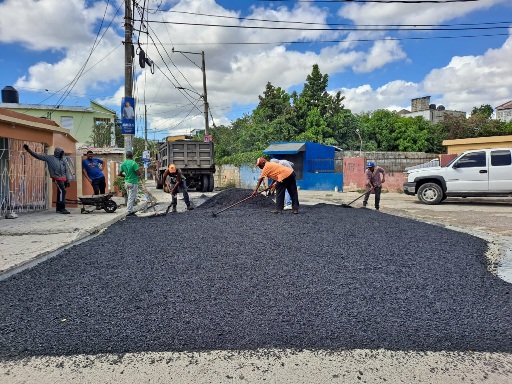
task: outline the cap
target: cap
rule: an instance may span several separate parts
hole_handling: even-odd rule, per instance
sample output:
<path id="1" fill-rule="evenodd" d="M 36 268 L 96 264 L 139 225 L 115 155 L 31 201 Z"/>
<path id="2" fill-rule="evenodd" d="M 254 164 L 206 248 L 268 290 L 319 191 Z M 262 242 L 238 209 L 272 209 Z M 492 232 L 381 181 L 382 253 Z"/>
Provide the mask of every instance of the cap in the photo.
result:
<path id="1" fill-rule="evenodd" d="M 257 163 L 256 161 L 256 166 L 259 166 L 265 163 L 266 163 L 266 159 L 264 158 L 260 158 L 262 157 L 258 158 Z"/>
<path id="2" fill-rule="evenodd" d="M 168 168 L 169 172 L 172 173 L 176 173 L 176 169 L 177 170 L 175 165 L 174 164 L 170 164 Z"/>
<path id="3" fill-rule="evenodd" d="M 375 166 L 375 162 L 371 161 L 369 161 L 368 163 L 367 161 L 366 168 L 371 168 Z"/>

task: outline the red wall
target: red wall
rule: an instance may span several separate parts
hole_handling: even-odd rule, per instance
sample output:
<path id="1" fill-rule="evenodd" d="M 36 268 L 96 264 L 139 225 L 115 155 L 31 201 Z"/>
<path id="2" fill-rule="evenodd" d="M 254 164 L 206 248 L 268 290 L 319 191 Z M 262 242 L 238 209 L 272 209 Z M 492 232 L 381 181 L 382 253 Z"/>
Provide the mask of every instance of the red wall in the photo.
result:
<path id="1" fill-rule="evenodd" d="M 344 158 L 343 163 L 343 175 L 344 185 L 343 190 L 348 192 L 349 191 L 364 190 L 366 186 L 365 168 L 366 160 L 365 158 L 355 157 L 357 158 Z M 407 179 L 407 173 L 386 173 L 385 183 L 383 185 L 383 191 L 397 192 L 403 190 L 403 184 Z"/>

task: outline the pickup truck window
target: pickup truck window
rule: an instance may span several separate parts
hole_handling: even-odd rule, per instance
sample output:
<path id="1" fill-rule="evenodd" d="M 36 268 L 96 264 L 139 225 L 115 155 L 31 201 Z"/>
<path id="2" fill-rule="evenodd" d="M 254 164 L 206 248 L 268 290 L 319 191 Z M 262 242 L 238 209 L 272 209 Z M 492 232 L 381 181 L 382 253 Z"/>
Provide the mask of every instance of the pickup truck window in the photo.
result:
<path id="1" fill-rule="evenodd" d="M 486 154 L 483 150 L 482 152 L 476 152 L 470 153 L 462 157 L 457 161 L 456 166 L 458 168 L 484 167 L 486 167 Z"/>
<path id="2" fill-rule="evenodd" d="M 512 160 L 511 153 L 509 150 L 497 150 L 495 151 L 491 151 L 491 165 L 494 166 L 508 166 L 512 164 Z"/>

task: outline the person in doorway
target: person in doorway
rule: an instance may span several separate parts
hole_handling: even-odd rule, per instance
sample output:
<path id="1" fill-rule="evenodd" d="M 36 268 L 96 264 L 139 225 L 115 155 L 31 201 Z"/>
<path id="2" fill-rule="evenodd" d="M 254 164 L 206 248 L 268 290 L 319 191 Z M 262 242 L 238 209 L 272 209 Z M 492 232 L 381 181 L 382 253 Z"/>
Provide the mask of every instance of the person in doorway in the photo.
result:
<path id="1" fill-rule="evenodd" d="M 93 157 L 93 153 L 90 149 L 86 154 L 86 158 L 82 160 L 82 167 L 83 173 L 86 178 L 91 184 L 94 191 L 94 195 L 105 194 L 106 185 L 105 178 L 102 170 L 104 162 L 101 159 Z"/>
<path id="2" fill-rule="evenodd" d="M 194 210 L 193 206 L 190 201 L 189 196 L 187 189 L 186 183 L 186 179 L 183 175 L 181 170 L 176 167 L 175 164 L 170 164 L 163 174 L 163 179 L 166 185 L 166 188 L 170 191 L 171 197 L 172 212 L 177 212 L 177 194 L 180 188 L 182 192 L 185 204 L 186 204 L 187 210 Z M 170 179 L 170 183 L 167 183 L 167 177 L 171 178 Z M 173 188 L 171 190 L 170 184 L 173 184 Z"/>
<path id="3" fill-rule="evenodd" d="M 282 165 L 293 170 L 294 163 L 283 159 L 281 160 L 274 158 L 269 161 L 272 162 L 277 163 Z M 289 193 L 286 189 L 285 192 L 285 203 L 284 210 L 291 209 L 292 209 L 292 205 L 291 198 Z"/>
<path id="4" fill-rule="evenodd" d="M 282 212 L 284 208 L 285 190 L 289 192 L 292 202 L 292 213 L 298 214 L 299 204 L 295 173 L 292 169 L 278 163 L 272 162 L 268 162 L 263 158 L 259 158 L 256 163 L 256 166 L 262 170 L 261 174 L 253 194 L 254 195 L 258 195 L 258 190 L 265 177 L 271 178 L 274 181 L 276 189 L 276 206 L 273 212 L 278 214 Z"/>
<path id="5" fill-rule="evenodd" d="M 35 158 L 46 162 L 50 175 L 50 176 L 56 185 L 57 189 L 57 195 L 56 212 L 62 214 L 69 214 L 70 212 L 66 209 L 65 204 L 66 188 L 70 186 L 70 180 L 72 177 L 71 172 L 64 158 L 64 150 L 60 147 L 56 147 L 54 151 L 54 155 L 38 154 L 32 151 L 27 144 L 22 145 L 26 151 Z"/>
<path id="6" fill-rule="evenodd" d="M 363 201 L 363 207 L 365 208 L 367 205 L 369 197 L 373 189 L 375 196 L 375 209 L 378 210 L 380 209 L 380 197 L 382 189 L 382 185 L 385 181 L 385 172 L 384 168 L 375 165 L 375 162 L 369 161 L 366 165 L 366 170 L 365 174 L 366 178 L 366 194 Z"/>
<path id="7" fill-rule="evenodd" d="M 119 176 L 125 176 L 125 188 L 127 192 L 127 217 L 135 214 L 134 207 L 138 189 L 138 182 L 141 175 L 138 164 L 133 160 L 133 152 L 129 151 L 126 154 L 126 160 L 121 164 Z"/>

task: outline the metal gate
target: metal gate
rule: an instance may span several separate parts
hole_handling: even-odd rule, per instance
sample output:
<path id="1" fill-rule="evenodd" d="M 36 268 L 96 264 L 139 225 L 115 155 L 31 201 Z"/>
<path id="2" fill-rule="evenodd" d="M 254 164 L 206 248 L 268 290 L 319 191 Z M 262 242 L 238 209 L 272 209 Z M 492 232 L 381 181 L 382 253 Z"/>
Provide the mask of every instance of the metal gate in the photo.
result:
<path id="1" fill-rule="evenodd" d="M 23 150 L 23 145 L 26 141 L 4 138 L 0 138 L 0 212 L 2 217 L 12 212 L 16 213 L 43 210 L 47 209 L 48 197 L 48 176 L 45 162 L 36 159 Z M 31 148 L 38 153 L 44 153 L 44 145 L 40 143 L 31 143 Z"/>

